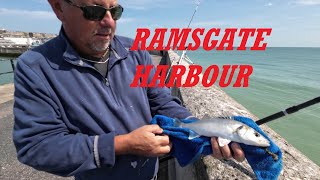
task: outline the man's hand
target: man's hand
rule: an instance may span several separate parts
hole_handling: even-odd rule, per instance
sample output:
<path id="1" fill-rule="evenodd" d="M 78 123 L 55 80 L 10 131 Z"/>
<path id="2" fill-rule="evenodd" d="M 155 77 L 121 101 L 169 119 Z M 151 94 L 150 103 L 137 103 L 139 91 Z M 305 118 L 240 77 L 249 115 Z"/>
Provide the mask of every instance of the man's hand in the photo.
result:
<path id="1" fill-rule="evenodd" d="M 119 136 L 116 136 L 115 141 L 115 150 L 117 155 L 122 154 L 131 154 L 143 156 L 154 157 L 160 156 L 169 153 L 171 149 L 172 145 L 169 140 L 169 137 L 166 135 L 161 135 L 163 131 L 158 125 L 145 125 L 133 131 L 128 134 Z"/>
<path id="2" fill-rule="evenodd" d="M 239 162 L 241 162 L 245 160 L 245 156 L 243 151 L 239 144 L 237 143 L 232 142 L 231 145 L 231 150 L 228 145 L 226 145 L 222 147 L 219 146 L 218 142 L 216 137 L 212 137 L 211 140 L 212 147 L 213 153 L 213 157 L 220 159 L 229 159 L 233 157 L 233 158 Z M 232 148 L 232 153 L 231 151 Z"/>

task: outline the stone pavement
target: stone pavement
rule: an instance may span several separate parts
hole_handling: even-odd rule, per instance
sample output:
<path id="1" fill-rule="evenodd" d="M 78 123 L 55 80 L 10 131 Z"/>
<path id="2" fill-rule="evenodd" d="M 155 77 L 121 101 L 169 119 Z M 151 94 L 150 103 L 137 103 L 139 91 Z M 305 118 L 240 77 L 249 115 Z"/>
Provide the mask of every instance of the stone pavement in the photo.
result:
<path id="1" fill-rule="evenodd" d="M 8 98 L 11 96 L 4 95 L 2 90 L 4 89 L 8 90 L 12 85 L 7 85 L 5 89 L 0 85 L 0 91 L 1 95 L 0 99 L 2 102 L 4 101 L 3 96 L 7 97 L 5 102 L 0 104 L 0 180 L 39 180 L 44 179 L 48 180 L 71 179 L 75 178 L 64 178 L 56 176 L 43 172 L 38 171 L 19 162 L 16 157 L 16 151 L 14 145 L 12 141 L 13 118 L 13 111 L 12 113 L 13 102 L 12 98 Z M 13 88 L 11 88 L 11 91 L 5 91 L 9 94 L 13 94 Z"/>
<path id="2" fill-rule="evenodd" d="M 13 84 L 4 84 L 6 85 L 1 85 L 0 88 L 0 104 L 1 104 L 13 99 L 14 88 Z"/>

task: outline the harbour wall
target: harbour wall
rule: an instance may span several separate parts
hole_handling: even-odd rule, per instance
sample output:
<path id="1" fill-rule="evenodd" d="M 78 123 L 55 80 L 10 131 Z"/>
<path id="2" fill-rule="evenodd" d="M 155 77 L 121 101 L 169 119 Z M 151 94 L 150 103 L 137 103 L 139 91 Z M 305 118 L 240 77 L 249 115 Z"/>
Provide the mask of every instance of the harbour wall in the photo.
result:
<path id="1" fill-rule="evenodd" d="M 0 56 L 5 57 L 17 57 L 21 55 L 21 54 L 29 49 L 28 47 L 0 47 Z"/>

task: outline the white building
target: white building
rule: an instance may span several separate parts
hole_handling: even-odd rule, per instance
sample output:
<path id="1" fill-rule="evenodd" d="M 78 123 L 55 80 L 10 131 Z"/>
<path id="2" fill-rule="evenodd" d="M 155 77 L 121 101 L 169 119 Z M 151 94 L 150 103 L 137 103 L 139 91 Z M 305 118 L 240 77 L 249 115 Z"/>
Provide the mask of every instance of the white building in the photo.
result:
<path id="1" fill-rule="evenodd" d="M 7 45 L 9 41 L 12 47 L 13 46 L 23 46 L 27 47 L 31 46 L 35 46 L 39 45 L 43 43 L 42 40 L 33 38 L 24 38 L 20 37 L 22 38 L 10 37 L 5 37 L 1 38 L 4 43 L 5 41 Z M 1 45 L 1 41 L 0 39 L 0 43 Z"/>

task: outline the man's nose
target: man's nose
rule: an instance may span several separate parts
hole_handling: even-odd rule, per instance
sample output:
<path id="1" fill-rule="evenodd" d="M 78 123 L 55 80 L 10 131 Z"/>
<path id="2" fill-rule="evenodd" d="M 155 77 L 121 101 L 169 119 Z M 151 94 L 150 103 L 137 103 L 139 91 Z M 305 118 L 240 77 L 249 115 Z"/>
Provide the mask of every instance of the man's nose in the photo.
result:
<path id="1" fill-rule="evenodd" d="M 109 25 L 114 23 L 114 21 L 110 12 L 111 11 L 107 11 L 104 17 L 100 22 L 100 25 L 103 26 L 111 26 Z"/>

